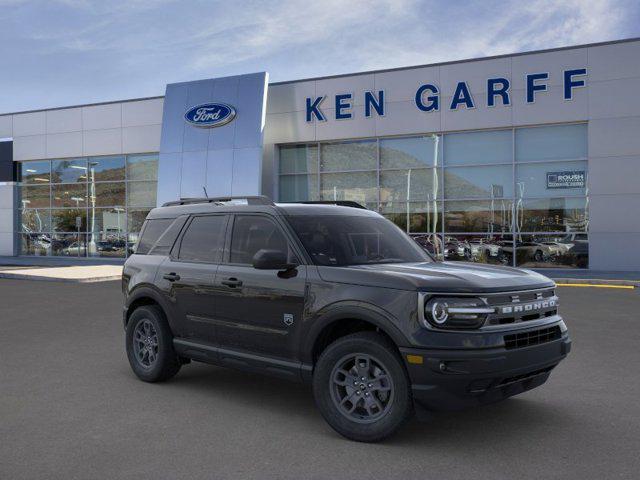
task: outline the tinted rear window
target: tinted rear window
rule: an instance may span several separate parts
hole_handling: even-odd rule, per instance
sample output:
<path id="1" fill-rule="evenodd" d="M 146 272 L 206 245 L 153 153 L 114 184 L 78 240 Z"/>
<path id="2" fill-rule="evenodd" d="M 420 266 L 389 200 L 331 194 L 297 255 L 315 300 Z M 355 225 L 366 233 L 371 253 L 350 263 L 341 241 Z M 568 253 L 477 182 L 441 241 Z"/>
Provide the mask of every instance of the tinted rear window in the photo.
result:
<path id="1" fill-rule="evenodd" d="M 224 244 L 224 240 L 227 220 L 227 216 L 221 215 L 214 215 L 210 216 L 198 216 L 193 218 L 181 240 L 179 255 L 179 260 L 188 261 L 214 263 L 220 263 Z"/>
<path id="2" fill-rule="evenodd" d="M 142 233 L 135 251 L 136 254 L 147 254 L 156 242 L 174 220 L 175 219 L 152 219 L 150 220 L 146 220 Z"/>
<path id="3" fill-rule="evenodd" d="M 169 254 L 185 223 L 188 217 L 186 214 L 177 218 L 161 235 L 149 253 L 151 255 L 167 255 Z"/>

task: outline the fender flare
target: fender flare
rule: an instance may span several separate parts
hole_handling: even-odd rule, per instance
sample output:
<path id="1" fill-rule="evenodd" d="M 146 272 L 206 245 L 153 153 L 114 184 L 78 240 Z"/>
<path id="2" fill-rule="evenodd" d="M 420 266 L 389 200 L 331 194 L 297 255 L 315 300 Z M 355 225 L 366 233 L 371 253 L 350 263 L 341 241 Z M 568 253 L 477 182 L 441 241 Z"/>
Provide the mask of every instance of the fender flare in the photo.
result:
<path id="1" fill-rule="evenodd" d="M 138 300 L 142 298 L 149 298 L 156 302 L 163 310 L 168 321 L 172 331 L 174 331 L 170 316 L 171 309 L 165 297 L 154 287 L 148 284 L 143 284 L 135 287 L 133 291 L 128 295 L 127 300 L 124 306 L 124 310 L 125 320 L 128 321 L 128 318 L 131 313 L 130 307 Z"/>
<path id="2" fill-rule="evenodd" d="M 311 327 L 305 336 L 304 341 L 302 346 L 303 362 L 311 364 L 313 361 L 313 350 L 316 342 L 324 330 L 330 325 L 340 320 L 349 319 L 361 320 L 373 324 L 390 337 L 397 347 L 408 346 L 409 342 L 407 338 L 397 326 L 399 322 L 389 313 L 382 309 L 372 304 L 360 302 L 341 302 L 327 307 L 318 313 L 312 323 Z"/>

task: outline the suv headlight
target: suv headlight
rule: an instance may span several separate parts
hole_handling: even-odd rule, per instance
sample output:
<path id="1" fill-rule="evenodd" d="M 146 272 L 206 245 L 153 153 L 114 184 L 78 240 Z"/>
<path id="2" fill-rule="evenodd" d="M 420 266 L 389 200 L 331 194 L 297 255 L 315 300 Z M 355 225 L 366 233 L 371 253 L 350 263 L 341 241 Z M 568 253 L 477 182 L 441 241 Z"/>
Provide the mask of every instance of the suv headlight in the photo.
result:
<path id="1" fill-rule="evenodd" d="M 423 326 L 428 327 L 433 327 L 445 329 L 451 329 L 478 328 L 482 326 L 490 313 L 494 313 L 495 309 L 491 307 L 481 298 L 476 298 L 434 297 L 425 302 L 424 307 L 424 319 Z"/>

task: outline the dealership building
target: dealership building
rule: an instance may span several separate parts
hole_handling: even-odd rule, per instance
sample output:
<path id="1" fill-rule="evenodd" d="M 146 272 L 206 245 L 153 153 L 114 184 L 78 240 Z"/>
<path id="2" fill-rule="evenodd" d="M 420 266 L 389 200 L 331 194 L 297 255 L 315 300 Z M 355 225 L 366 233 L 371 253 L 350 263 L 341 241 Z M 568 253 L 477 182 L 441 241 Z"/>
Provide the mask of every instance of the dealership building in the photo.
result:
<path id="1" fill-rule="evenodd" d="M 165 96 L 24 112 L 0 114 L 0 256 L 32 256 L 121 259 L 131 253 L 147 212 L 156 206 L 179 198 L 266 195 L 279 202 L 352 200 L 381 213 L 411 235 L 428 250 L 446 259 L 534 267 L 640 271 L 640 38 L 612 42 L 395 69 L 272 83 L 265 72 L 167 85 Z"/>

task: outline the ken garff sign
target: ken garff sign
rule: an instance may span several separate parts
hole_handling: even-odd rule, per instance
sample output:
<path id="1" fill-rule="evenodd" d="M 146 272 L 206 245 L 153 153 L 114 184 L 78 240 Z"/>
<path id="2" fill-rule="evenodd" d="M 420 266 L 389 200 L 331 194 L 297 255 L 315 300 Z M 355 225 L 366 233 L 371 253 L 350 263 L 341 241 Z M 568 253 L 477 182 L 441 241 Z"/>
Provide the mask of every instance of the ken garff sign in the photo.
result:
<path id="1" fill-rule="evenodd" d="M 493 107 L 498 105 L 509 106 L 512 101 L 512 96 L 510 80 L 504 77 L 494 77 L 486 79 L 486 107 Z M 432 83 L 424 83 L 416 89 L 414 99 L 416 108 L 423 112 L 439 111 L 441 107 L 441 93 L 439 87 Z M 473 96 L 469 84 L 465 81 L 458 81 L 452 92 L 444 92 L 452 97 L 447 107 L 451 111 L 474 108 L 479 104 Z M 523 97 L 527 104 L 534 104 L 537 96 L 547 91 L 550 76 L 548 72 L 526 73 Z M 563 100 L 572 100 L 574 90 L 586 86 L 587 68 L 582 68 L 563 70 Z M 363 107 L 364 117 L 370 117 L 375 114 L 379 116 L 385 116 L 385 90 L 380 90 L 376 92 L 368 91 L 364 92 Z M 353 93 L 337 93 L 334 98 L 334 103 L 326 108 L 335 110 L 335 120 L 353 119 Z M 326 96 L 306 97 L 306 122 L 326 121 L 327 117 L 322 109 Z"/>
<path id="2" fill-rule="evenodd" d="M 231 122 L 236 117 L 236 111 L 233 106 L 223 103 L 207 103 L 194 106 L 190 108 L 185 112 L 184 117 L 188 123 L 197 127 L 203 127 L 210 128 L 223 126 Z"/>

